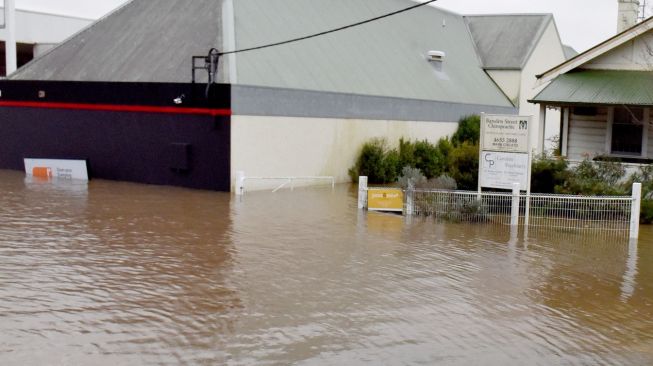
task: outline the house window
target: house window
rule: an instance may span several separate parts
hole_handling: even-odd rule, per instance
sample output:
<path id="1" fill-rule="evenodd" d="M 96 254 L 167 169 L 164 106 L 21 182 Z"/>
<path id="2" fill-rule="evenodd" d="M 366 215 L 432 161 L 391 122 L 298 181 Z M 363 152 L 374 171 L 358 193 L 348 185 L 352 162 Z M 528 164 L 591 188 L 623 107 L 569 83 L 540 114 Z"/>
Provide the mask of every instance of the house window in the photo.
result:
<path id="1" fill-rule="evenodd" d="M 643 108 L 629 107 L 615 107 L 613 113 L 611 137 L 611 154 L 615 155 L 636 156 L 642 156 L 644 152 L 643 150 L 645 134 L 644 127 L 647 123 L 645 119 L 645 111 Z"/>

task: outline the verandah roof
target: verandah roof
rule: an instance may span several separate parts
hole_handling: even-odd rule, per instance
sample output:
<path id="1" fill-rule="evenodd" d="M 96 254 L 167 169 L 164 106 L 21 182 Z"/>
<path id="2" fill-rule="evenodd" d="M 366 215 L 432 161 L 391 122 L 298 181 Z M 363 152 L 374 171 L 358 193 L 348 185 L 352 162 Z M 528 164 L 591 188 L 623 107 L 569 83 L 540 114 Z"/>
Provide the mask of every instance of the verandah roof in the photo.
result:
<path id="1" fill-rule="evenodd" d="M 555 79 L 541 92 L 529 102 L 542 104 L 561 105 L 575 104 L 594 105 L 630 105 L 653 106 L 653 71 L 595 70 L 580 70 L 560 75 Z"/>

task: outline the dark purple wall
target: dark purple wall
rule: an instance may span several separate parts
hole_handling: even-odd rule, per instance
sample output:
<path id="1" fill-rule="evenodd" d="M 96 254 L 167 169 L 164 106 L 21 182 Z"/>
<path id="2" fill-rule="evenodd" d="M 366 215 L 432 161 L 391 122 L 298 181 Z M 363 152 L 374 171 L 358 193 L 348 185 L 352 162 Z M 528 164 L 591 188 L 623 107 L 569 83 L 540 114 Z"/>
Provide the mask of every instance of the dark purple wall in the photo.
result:
<path id="1" fill-rule="evenodd" d="M 0 106 L 0 169 L 24 170 L 23 158 L 87 159 L 91 178 L 96 178 L 224 191 L 230 191 L 230 117 L 201 114 L 100 111 L 81 109 L 61 109 Z M 211 100 L 205 99 L 204 86 L 184 84 L 71 83 L 15 82 L 0 82 L 2 94 L 1 102 L 81 103 L 126 106 L 132 105 L 189 108 L 229 108 L 229 85 L 219 85 L 211 95 Z M 182 94 L 186 95 L 185 104 L 174 106 L 173 98 Z M 38 98 L 38 90 L 48 90 L 47 98 Z"/>
<path id="2" fill-rule="evenodd" d="M 91 177 L 97 178 L 226 191 L 230 190 L 230 125 L 228 117 L 214 117 L 202 115 L 181 115 L 46 109 L 36 108 L 0 108 L 0 168 L 24 170 L 23 158 L 87 159 Z"/>

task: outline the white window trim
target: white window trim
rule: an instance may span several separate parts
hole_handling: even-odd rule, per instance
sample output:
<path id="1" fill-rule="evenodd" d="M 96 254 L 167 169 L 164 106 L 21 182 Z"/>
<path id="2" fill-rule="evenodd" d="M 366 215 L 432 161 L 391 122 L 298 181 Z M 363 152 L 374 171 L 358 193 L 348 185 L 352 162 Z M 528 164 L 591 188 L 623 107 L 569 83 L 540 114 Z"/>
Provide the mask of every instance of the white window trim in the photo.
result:
<path id="1" fill-rule="evenodd" d="M 608 107 L 608 122 L 605 145 L 606 156 L 612 157 L 629 158 L 641 158 L 646 159 L 648 156 L 648 140 L 649 132 L 650 108 L 643 108 L 643 113 L 642 146 L 642 152 L 640 156 L 617 154 L 612 154 L 612 136 L 613 126 L 615 111 L 615 107 Z"/>

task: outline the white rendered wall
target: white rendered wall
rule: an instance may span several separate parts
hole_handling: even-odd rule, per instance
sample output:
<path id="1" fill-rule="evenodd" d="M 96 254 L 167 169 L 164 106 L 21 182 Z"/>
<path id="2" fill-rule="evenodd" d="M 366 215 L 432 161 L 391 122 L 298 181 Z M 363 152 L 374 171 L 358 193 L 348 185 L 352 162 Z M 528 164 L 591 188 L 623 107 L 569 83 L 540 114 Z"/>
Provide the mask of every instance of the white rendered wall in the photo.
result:
<path id="1" fill-rule="evenodd" d="M 521 91 L 519 109 L 520 115 L 530 115 L 534 116 L 533 120 L 535 125 L 531 127 L 536 131 L 539 131 L 539 104 L 528 103 L 528 100 L 533 98 L 543 90 L 546 85 L 535 87 L 537 80 L 536 75 L 541 74 L 566 60 L 562 44 L 556 27 L 554 22 L 550 22 L 533 52 L 522 71 Z M 553 110 L 549 109 L 547 112 L 545 135 L 545 139 L 549 139 L 559 133 L 561 114 L 559 110 Z M 537 147 L 539 137 L 537 133 L 533 134 L 532 146 Z M 545 147 L 551 148 L 551 144 L 545 143 Z"/>
<path id="2" fill-rule="evenodd" d="M 349 182 L 348 170 L 352 166 L 364 143 L 375 137 L 385 137 L 390 145 L 394 148 L 401 137 L 412 140 L 427 140 L 434 142 L 443 137 L 453 134 L 458 126 L 457 122 L 415 122 L 285 117 L 231 116 L 231 165 L 232 191 L 236 171 L 245 171 L 247 176 L 335 176 L 337 182 Z M 272 189 L 282 182 L 247 182 L 246 190 Z"/>
<path id="3" fill-rule="evenodd" d="M 37 44 L 43 43 L 48 44 L 58 44 L 90 24 L 92 20 L 88 19 L 59 15 L 55 15 L 23 10 L 16 10 L 16 38 L 18 43 Z M 5 30 L 0 29 L 0 40 L 5 40 L 6 36 Z M 5 11 L 1 7 L 0 11 Z"/>
<path id="4" fill-rule="evenodd" d="M 501 89 L 503 92 L 510 100 L 515 106 L 520 106 L 521 82 L 521 70 L 487 70 L 488 74 Z"/>

